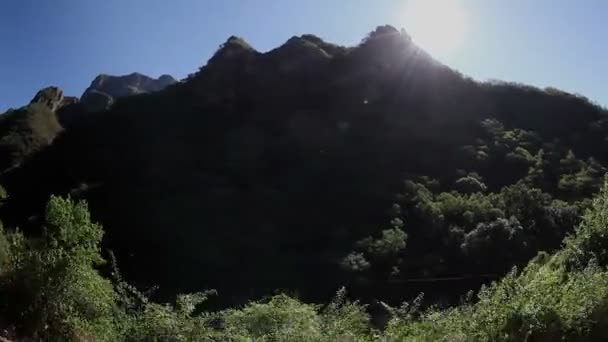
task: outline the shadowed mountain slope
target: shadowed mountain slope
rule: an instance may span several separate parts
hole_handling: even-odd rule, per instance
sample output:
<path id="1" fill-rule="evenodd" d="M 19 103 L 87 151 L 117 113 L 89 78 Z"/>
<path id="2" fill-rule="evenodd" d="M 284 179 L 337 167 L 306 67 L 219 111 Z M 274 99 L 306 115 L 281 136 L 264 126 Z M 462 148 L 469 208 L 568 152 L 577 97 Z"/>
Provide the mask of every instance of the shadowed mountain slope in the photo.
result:
<path id="1" fill-rule="evenodd" d="M 138 284 L 160 284 L 160 294 L 170 295 L 182 290 L 217 288 L 224 302 L 238 302 L 279 289 L 296 292 L 306 299 L 326 298 L 341 284 L 349 285 L 357 296 L 368 299 L 380 293 L 389 300 L 417 294 L 422 288 L 409 280 L 456 277 L 467 281 L 425 284 L 424 290 L 435 298 L 453 299 L 534 256 L 538 250 L 554 250 L 576 222 L 588 196 L 597 190 L 607 161 L 608 113 L 582 97 L 550 89 L 544 90 L 517 84 L 477 82 L 432 59 L 404 33 L 387 26 L 378 28 L 355 47 L 338 47 L 312 35 L 295 36 L 276 49 L 262 54 L 238 37 L 230 37 L 204 66 L 182 83 L 164 76 L 155 81 L 135 73 L 122 78 L 98 77 L 72 110 L 68 126 L 46 149 L 0 177 L 11 197 L 0 210 L 3 221 L 26 228 L 36 220 L 51 192 L 88 199 L 93 217 L 102 223 L 108 233 L 104 243 L 115 251 L 126 275 Z M 85 116 L 82 105 L 100 94 L 112 99 Z"/>

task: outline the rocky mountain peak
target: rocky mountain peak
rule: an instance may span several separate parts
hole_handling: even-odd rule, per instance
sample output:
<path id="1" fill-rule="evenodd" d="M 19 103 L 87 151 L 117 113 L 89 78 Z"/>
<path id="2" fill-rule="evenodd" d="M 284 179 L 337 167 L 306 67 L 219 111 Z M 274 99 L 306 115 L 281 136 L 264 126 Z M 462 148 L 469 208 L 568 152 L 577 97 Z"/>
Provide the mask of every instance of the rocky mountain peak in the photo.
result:
<path id="1" fill-rule="evenodd" d="M 63 92 L 59 87 L 53 86 L 49 86 L 38 91 L 34 97 L 30 102 L 30 104 L 36 103 L 40 103 L 48 107 L 53 112 L 60 108 L 64 99 Z"/>
<path id="2" fill-rule="evenodd" d="M 170 75 L 166 74 L 163 74 L 165 75 L 161 75 L 157 80 L 161 83 L 166 85 L 164 86 L 167 86 L 178 82 L 177 80 Z"/>
<path id="3" fill-rule="evenodd" d="M 177 82 L 171 75 L 163 75 L 156 79 L 150 77 L 140 73 L 135 72 L 127 75 L 116 76 L 104 74 L 101 74 L 96 77 L 82 95 L 81 101 L 87 110 L 92 111 L 100 111 L 108 109 L 114 103 L 117 98 L 151 92 L 160 91 L 168 86 Z"/>
<path id="4" fill-rule="evenodd" d="M 242 38 L 235 36 L 230 36 L 224 44 L 220 45 L 219 49 L 216 52 L 208 62 L 209 65 L 221 63 L 225 61 L 231 61 L 249 57 L 256 56 L 260 53 L 256 50 Z"/>

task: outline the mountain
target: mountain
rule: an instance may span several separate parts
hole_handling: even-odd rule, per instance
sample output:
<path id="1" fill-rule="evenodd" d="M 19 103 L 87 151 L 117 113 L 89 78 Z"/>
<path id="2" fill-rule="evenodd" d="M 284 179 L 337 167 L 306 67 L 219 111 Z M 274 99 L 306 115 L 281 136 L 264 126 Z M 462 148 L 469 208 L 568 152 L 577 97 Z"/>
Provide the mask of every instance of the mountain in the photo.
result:
<path id="1" fill-rule="evenodd" d="M 27 106 L 4 113 L 0 118 L 0 173 L 10 168 L 16 167 L 27 158 L 49 146 L 63 129 L 55 112 L 78 102 L 77 98 L 69 97 L 64 97 L 62 90 L 57 87 L 48 87 L 38 91 Z"/>
<path id="2" fill-rule="evenodd" d="M 23 160 L 49 146 L 55 138 L 62 130 L 80 119 L 84 112 L 106 110 L 117 98 L 158 91 L 177 82 L 174 78 L 168 75 L 163 75 L 156 79 L 138 73 L 122 76 L 98 75 L 80 99 L 72 96 L 64 96 L 63 92 L 59 87 L 51 86 L 42 89 L 37 92 L 28 105 L 4 114 L 0 120 L 0 172 L 19 165 Z"/>
<path id="3" fill-rule="evenodd" d="M 168 75 L 161 75 L 158 79 L 154 79 L 139 73 L 132 73 L 132 74 L 120 76 L 114 76 L 103 74 L 96 77 L 85 91 L 81 97 L 81 101 L 87 110 L 94 111 L 106 110 L 114 103 L 116 99 L 127 96 L 159 91 L 177 82 L 174 78 Z"/>
<path id="4" fill-rule="evenodd" d="M 7 226 L 20 226 L 27 234 L 40 234 L 42 215 L 50 193 L 87 199 L 93 218 L 103 224 L 107 233 L 103 245 L 115 252 L 126 278 L 141 287 L 160 285 L 159 296 L 166 298 L 185 291 L 213 288 L 221 291 L 217 305 L 237 304 L 281 290 L 297 293 L 303 300 L 325 300 L 344 284 L 355 296 L 369 302 L 378 298 L 392 303 L 425 292 L 430 301 L 453 303 L 468 291 L 503 275 L 515 265 L 523 265 L 539 251 L 554 251 L 578 223 L 592 196 L 599 190 L 608 160 L 608 112 L 580 95 L 504 82 L 477 82 L 436 61 L 412 42 L 407 33 L 382 25 L 355 47 L 338 46 L 313 35 L 294 37 L 272 51 L 261 53 L 239 37 L 230 37 L 204 66 L 180 83 L 165 76 L 155 80 L 136 74 L 120 77 L 98 76 L 66 116 L 58 109 L 60 128 L 50 125 L 46 148 L 39 150 L 37 140 L 22 139 L 27 148 L 39 151 L 0 175 L 0 181 L 10 196 L 0 209 L 0 217 Z M 44 117 L 50 117 L 57 101 L 53 100 Z"/>

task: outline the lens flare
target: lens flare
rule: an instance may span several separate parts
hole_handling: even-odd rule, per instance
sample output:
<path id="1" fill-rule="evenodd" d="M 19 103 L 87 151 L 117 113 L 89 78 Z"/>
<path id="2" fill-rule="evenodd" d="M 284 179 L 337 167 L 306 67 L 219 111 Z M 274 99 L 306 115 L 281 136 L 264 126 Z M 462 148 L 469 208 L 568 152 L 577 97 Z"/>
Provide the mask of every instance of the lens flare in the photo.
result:
<path id="1" fill-rule="evenodd" d="M 462 6 L 459 0 L 409 0 L 406 5 L 404 15 L 404 27 L 416 43 L 431 54 L 439 57 L 444 56 L 453 52 L 462 46 L 466 37 L 468 20 L 466 11 Z"/>

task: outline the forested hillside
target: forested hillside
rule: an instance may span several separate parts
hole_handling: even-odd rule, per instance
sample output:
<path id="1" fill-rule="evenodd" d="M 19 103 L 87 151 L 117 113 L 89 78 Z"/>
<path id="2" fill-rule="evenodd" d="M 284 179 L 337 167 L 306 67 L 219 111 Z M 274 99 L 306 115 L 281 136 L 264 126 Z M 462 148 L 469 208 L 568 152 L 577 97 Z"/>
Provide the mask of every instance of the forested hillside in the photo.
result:
<path id="1" fill-rule="evenodd" d="M 475 81 L 438 62 L 414 44 L 406 33 L 383 25 L 353 47 L 336 46 L 312 35 L 295 36 L 273 51 L 259 52 L 239 37 L 230 37 L 204 66 L 177 84 L 167 76 L 155 81 L 135 73 L 131 82 L 162 82 L 143 92 L 113 79 L 112 88 L 132 91 L 92 105 L 85 99 L 64 101 L 55 88 L 39 94 L 30 104 L 0 116 L 0 182 L 6 190 L 0 211 L 8 246 L 5 259 L 10 280 L 37 284 L 54 271 L 85 281 L 72 290 L 69 284 L 49 284 L 46 292 L 65 285 L 80 296 L 57 317 L 27 318 L 39 326 L 19 326 L 29 334 L 100 334 L 111 330 L 108 340 L 137 336 L 151 339 L 184 334 L 182 340 L 257 337 L 269 340 L 334 340 L 340 337 L 438 339 L 464 340 L 468 335 L 484 341 L 520 337 L 605 336 L 599 329 L 607 290 L 603 236 L 606 194 L 599 196 L 585 218 L 581 219 L 602 186 L 608 160 L 608 111 L 579 95 L 511 83 Z M 242 308 L 190 317 L 195 310 L 191 302 L 208 295 L 179 297 L 174 308 L 150 304 L 149 298 L 172 302 L 178 293 L 218 290 L 206 305 L 213 310 L 249 303 Z M 98 298 L 95 320 L 85 315 L 67 323 L 64 318 L 80 310 L 90 296 Z M 444 311 L 425 307 L 458 304 L 467 293 L 505 277 L 463 305 Z M 348 302 L 343 291 L 323 310 L 305 303 L 329 302 L 343 285 L 351 297 L 370 307 Z M 40 289 L 35 285 L 22 294 L 26 308 Z M 123 278 L 106 280 L 119 274 L 100 259 L 120 265 Z M 61 321 L 55 333 L 41 330 L 49 321 Z M 386 332 L 375 331 L 388 321 L 381 316 L 392 315 Z M 288 294 L 253 303 L 277 291 Z M 582 297 L 572 298 L 566 287 L 579 290 Z M 132 289 L 132 285 L 143 291 L 158 286 L 149 296 Z M 159 321 L 163 317 L 176 320 L 165 328 Z M 415 301 L 413 306 L 397 308 L 402 300 Z M 116 319 L 134 324 L 115 327 Z M 258 317 L 274 322 L 259 326 Z M 366 312 L 374 314 L 374 330 Z"/>

